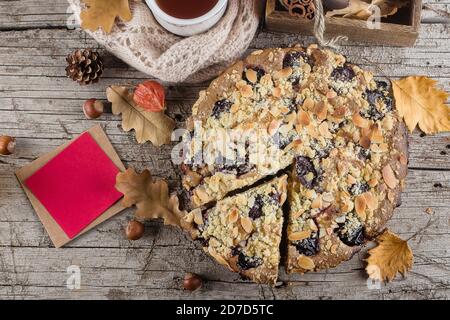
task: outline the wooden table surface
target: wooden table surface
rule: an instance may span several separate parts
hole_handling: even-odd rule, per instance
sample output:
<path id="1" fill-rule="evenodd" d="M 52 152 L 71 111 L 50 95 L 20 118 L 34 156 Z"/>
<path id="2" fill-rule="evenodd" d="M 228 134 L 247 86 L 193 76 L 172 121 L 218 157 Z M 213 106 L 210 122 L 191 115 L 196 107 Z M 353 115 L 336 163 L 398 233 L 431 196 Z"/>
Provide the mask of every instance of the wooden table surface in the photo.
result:
<path id="1" fill-rule="evenodd" d="M 63 0 L 1 0 L 0 5 L 0 133 L 15 136 L 18 140 L 17 152 L 12 156 L 0 158 L 0 299 L 80 299 L 183 299 L 187 298 L 312 299 L 431 299 L 450 298 L 450 133 L 424 137 L 417 133 L 410 135 L 410 168 L 402 203 L 388 227 L 405 239 L 410 237 L 432 220 L 432 225 L 410 241 L 415 261 L 412 272 L 378 289 L 368 289 L 364 267 L 365 250 L 337 268 L 301 276 L 281 273 L 282 287 L 274 288 L 243 281 L 214 262 L 182 232 L 155 221 L 148 223 L 145 238 L 132 243 L 124 238 L 123 228 L 132 215 L 131 210 L 122 213 L 61 249 L 54 248 L 14 175 L 15 170 L 97 124 L 102 124 L 123 162 L 138 169 L 149 168 L 155 176 L 168 178 L 173 189 L 179 186 L 179 179 L 174 172 L 170 157 L 171 146 L 156 148 L 149 144 L 138 145 L 132 134 L 120 131 L 120 118 L 109 113 L 94 121 L 86 120 L 81 110 L 82 103 L 89 98 L 105 99 L 105 88 L 110 84 L 137 83 L 148 77 L 108 54 L 80 30 L 69 30 L 66 26 L 68 4 Z M 381 47 L 352 43 L 339 49 L 352 61 L 374 71 L 378 75 L 385 74 L 393 78 L 411 75 L 425 75 L 436 79 L 446 91 L 450 91 L 450 0 L 426 0 L 420 36 L 414 48 Z M 103 79 L 95 85 L 81 87 L 65 77 L 65 56 L 73 50 L 87 47 L 98 48 L 104 56 L 106 67 Z M 168 110 L 181 127 L 199 91 L 207 85 L 180 85 L 168 87 Z M 259 32 L 250 49 L 311 43 L 313 39 L 295 35 Z M 180 289 L 180 279 L 187 272 L 196 272 L 209 279 L 203 289 L 191 294 Z M 79 265 L 81 272 L 81 289 L 69 290 L 66 286 L 69 265 Z M 433 215 L 423 212 L 432 207 Z"/>

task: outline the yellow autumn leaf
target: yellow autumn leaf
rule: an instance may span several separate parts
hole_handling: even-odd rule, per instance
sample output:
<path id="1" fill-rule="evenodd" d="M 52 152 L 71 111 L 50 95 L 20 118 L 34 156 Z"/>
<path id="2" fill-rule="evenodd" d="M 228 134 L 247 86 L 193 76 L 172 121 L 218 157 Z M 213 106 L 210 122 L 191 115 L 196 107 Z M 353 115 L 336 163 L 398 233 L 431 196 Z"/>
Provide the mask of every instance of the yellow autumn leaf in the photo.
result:
<path id="1" fill-rule="evenodd" d="M 82 22 L 81 27 L 88 30 L 95 31 L 101 27 L 105 33 L 110 33 L 117 17 L 126 22 L 130 21 L 132 17 L 129 4 L 129 0 L 82 0 L 86 7 L 81 13 L 80 16 Z"/>
<path id="2" fill-rule="evenodd" d="M 394 279 L 398 273 L 404 274 L 411 269 L 413 262 L 413 255 L 407 241 L 401 239 L 397 235 L 387 230 L 376 239 L 378 245 L 374 248 L 368 251 L 370 257 L 366 260 L 368 264 L 366 268 L 366 271 L 371 279 L 382 281 L 390 281 Z"/>
<path id="3" fill-rule="evenodd" d="M 396 107 L 400 115 L 404 120 L 411 133 L 417 125 L 425 134 L 431 134 L 446 131 L 450 131 L 450 108 L 445 103 L 449 94 L 436 87 L 436 81 L 432 79 L 422 76 L 411 76 L 396 81 L 392 81 Z"/>

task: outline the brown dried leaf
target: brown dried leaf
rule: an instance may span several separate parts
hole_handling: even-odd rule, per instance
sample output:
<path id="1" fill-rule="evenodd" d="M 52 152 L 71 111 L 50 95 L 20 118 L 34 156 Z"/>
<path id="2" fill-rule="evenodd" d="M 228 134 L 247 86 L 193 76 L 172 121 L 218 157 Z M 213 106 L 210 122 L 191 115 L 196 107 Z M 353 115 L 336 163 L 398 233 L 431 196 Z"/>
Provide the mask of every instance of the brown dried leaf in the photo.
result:
<path id="1" fill-rule="evenodd" d="M 446 131 L 450 131 L 450 108 L 445 103 L 448 97 L 448 94 L 436 87 L 436 81 L 427 77 L 421 76 L 411 76 L 399 80 L 393 81 L 393 89 L 396 107 L 400 115 L 404 120 L 411 133 L 417 125 L 425 134 L 431 134 Z"/>
<path id="2" fill-rule="evenodd" d="M 125 132 L 134 129 L 136 133 L 136 139 L 138 143 L 145 143 L 146 141 L 150 141 L 156 146 L 160 146 L 164 144 L 170 143 L 171 134 L 175 126 L 175 122 L 162 112 L 154 112 L 148 111 L 136 105 L 133 99 L 133 95 L 126 87 L 118 86 L 111 86 L 107 88 L 106 94 L 108 99 L 112 104 L 112 108 L 113 114 L 117 115 L 122 114 L 122 127 Z"/>
<path id="3" fill-rule="evenodd" d="M 400 8 L 408 4 L 408 1 L 404 0 L 374 0 L 370 1 L 358 0 L 350 0 L 348 6 L 341 9 L 337 9 L 327 12 L 326 17 L 341 16 L 345 18 L 352 18 L 356 19 L 365 20 L 374 15 L 376 11 L 370 6 L 377 6 L 380 10 L 380 17 L 386 17 L 395 14 L 398 10 Z"/>
<path id="4" fill-rule="evenodd" d="M 368 251 L 370 257 L 366 260 L 368 264 L 366 268 L 366 271 L 371 279 L 382 281 L 390 281 L 394 279 L 399 271 L 403 275 L 412 268 L 413 260 L 413 255 L 407 241 L 401 239 L 397 235 L 387 230 L 376 239 L 378 246 Z"/>
<path id="5" fill-rule="evenodd" d="M 132 17 L 128 0 L 81 0 L 87 7 L 81 12 L 80 17 L 82 22 L 81 27 L 88 30 L 95 31 L 101 27 L 105 33 L 110 33 L 117 17 L 126 22 L 130 21 Z"/>
<path id="6" fill-rule="evenodd" d="M 116 189 L 124 194 L 123 202 L 124 206 L 129 207 L 134 205 L 138 208 L 135 213 L 136 217 L 144 219 L 153 219 L 162 218 L 165 224 L 182 227 L 182 219 L 187 213 L 179 209 L 179 204 L 178 197 L 174 195 L 169 198 L 169 192 L 167 182 L 160 180 L 154 181 L 148 169 L 139 174 L 132 168 L 128 168 L 125 172 L 117 174 L 116 181 Z"/>

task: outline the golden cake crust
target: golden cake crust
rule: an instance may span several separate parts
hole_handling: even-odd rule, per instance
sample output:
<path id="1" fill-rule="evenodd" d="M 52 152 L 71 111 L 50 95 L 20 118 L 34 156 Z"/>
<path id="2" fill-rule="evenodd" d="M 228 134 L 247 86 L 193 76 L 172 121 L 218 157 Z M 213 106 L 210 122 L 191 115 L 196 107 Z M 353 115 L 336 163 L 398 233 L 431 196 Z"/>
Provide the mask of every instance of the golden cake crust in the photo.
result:
<path id="1" fill-rule="evenodd" d="M 289 211 L 287 225 L 288 248 L 285 263 L 287 272 L 303 272 L 333 267 L 350 258 L 360 249 L 362 244 L 380 233 L 398 205 L 407 171 L 408 154 L 407 133 L 404 125 L 393 108 L 393 99 L 383 83 L 374 81 L 372 74 L 350 63 L 341 55 L 312 45 L 306 49 L 298 47 L 257 50 L 244 59 L 231 66 L 204 91 L 194 105 L 192 115 L 186 125 L 192 131 L 196 121 L 204 128 L 262 128 L 271 135 L 276 131 L 285 128 L 287 142 L 281 149 L 280 161 L 265 172 L 247 165 L 244 172 L 228 172 L 209 167 L 184 167 L 183 184 L 191 196 L 190 208 L 196 208 L 219 201 L 231 192 L 257 183 L 267 175 L 276 174 L 290 167 L 289 186 Z M 308 167 L 298 169 L 297 164 L 302 162 Z M 217 106 L 218 101 L 225 101 L 221 105 Z"/>

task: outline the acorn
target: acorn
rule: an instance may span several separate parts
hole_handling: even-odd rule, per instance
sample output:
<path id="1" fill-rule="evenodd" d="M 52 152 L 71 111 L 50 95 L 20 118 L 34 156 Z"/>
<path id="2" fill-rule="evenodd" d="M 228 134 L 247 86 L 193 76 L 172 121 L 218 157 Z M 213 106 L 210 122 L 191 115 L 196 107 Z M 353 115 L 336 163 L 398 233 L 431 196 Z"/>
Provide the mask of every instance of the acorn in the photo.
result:
<path id="1" fill-rule="evenodd" d="M 136 240 L 140 239 L 143 235 L 145 231 L 145 226 L 140 222 L 136 220 L 130 220 L 127 226 L 125 231 L 127 239 L 132 240 Z"/>
<path id="2" fill-rule="evenodd" d="M 83 111 L 87 119 L 95 119 L 99 117 L 103 114 L 104 110 L 104 105 L 102 102 L 95 99 L 89 99 L 84 103 L 83 107 Z"/>
<path id="3" fill-rule="evenodd" d="M 185 277 L 183 281 L 183 288 L 186 290 L 190 291 L 194 291 L 202 287 L 203 282 L 200 276 L 196 274 L 192 273 L 186 273 Z"/>
<path id="4" fill-rule="evenodd" d="M 0 136 L 0 155 L 10 155 L 14 153 L 16 144 L 15 138 L 9 136 L 3 135 L 5 136 Z"/>

